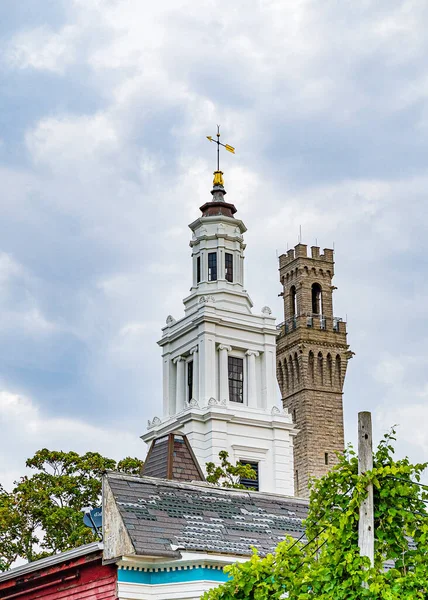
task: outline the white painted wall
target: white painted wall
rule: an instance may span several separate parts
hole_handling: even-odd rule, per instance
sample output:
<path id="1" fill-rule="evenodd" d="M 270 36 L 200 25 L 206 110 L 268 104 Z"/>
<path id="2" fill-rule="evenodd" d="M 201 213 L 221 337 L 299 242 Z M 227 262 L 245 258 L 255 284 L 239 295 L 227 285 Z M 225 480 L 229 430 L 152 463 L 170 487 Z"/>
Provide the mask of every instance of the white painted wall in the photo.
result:
<path id="1" fill-rule="evenodd" d="M 146 443 L 166 433 L 179 430 L 187 435 L 194 452 L 203 470 L 207 462 L 219 463 L 218 455 L 221 450 L 226 450 L 233 463 L 242 460 L 259 462 L 260 491 L 276 493 L 294 496 L 293 459 L 293 438 L 295 431 L 290 415 L 275 408 L 273 413 L 263 409 L 250 409 L 241 405 L 239 409 L 222 404 L 214 403 L 205 407 L 193 406 L 172 417 L 152 426 L 143 437 Z"/>
<path id="2" fill-rule="evenodd" d="M 118 600 L 200 600 L 203 593 L 219 585 L 219 581 L 207 579 L 180 583 L 152 584 L 130 583 L 118 581 Z M 209 567 L 214 565 L 218 569 L 222 569 L 227 565 L 248 560 L 249 557 L 236 556 L 223 554 L 221 555 L 200 553 L 192 553 L 182 552 L 182 558 L 178 560 L 152 559 L 142 556 L 127 556 L 118 561 L 118 567 L 127 566 L 136 569 L 174 570 L 182 568 Z"/>

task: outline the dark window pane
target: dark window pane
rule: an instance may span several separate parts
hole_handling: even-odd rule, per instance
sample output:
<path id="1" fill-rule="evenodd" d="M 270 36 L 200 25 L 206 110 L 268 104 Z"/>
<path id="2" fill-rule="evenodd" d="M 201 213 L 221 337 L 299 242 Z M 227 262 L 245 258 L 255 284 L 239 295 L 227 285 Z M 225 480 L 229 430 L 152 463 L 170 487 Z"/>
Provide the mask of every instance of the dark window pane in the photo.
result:
<path id="1" fill-rule="evenodd" d="M 290 289 L 290 304 L 291 316 L 296 316 L 297 312 L 297 296 L 296 287 L 293 285 Z"/>
<path id="2" fill-rule="evenodd" d="M 234 357 L 228 357 L 228 367 L 229 389 L 229 397 L 230 401 L 236 402 L 243 403 L 243 359 Z"/>
<path id="3" fill-rule="evenodd" d="M 232 282 L 233 282 L 233 255 L 229 253 L 225 253 L 225 277 L 227 281 Z"/>
<path id="4" fill-rule="evenodd" d="M 189 400 L 189 403 L 193 396 L 193 361 L 187 363 L 187 372 L 188 378 L 187 376 L 188 396 L 188 402 Z"/>
<path id="5" fill-rule="evenodd" d="M 197 282 L 198 284 L 201 280 L 201 258 L 199 257 L 197 257 Z"/>
<path id="6" fill-rule="evenodd" d="M 256 491 L 259 491 L 259 463 L 241 460 L 239 464 L 248 465 L 255 471 L 256 475 L 256 479 L 241 478 L 240 481 L 241 484 Z"/>
<path id="7" fill-rule="evenodd" d="M 313 283 L 312 286 L 312 312 L 315 314 L 322 314 L 322 292 L 321 287 L 319 283 Z"/>
<path id="8" fill-rule="evenodd" d="M 217 279 L 217 253 L 209 253 L 208 256 L 208 281 L 216 281 Z"/>

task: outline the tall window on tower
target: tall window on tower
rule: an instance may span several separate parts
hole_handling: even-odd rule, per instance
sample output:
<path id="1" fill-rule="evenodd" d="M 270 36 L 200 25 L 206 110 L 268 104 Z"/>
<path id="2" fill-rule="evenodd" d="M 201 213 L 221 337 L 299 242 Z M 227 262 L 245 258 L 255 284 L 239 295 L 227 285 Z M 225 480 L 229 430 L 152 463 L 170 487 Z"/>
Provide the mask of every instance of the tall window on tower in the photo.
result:
<path id="1" fill-rule="evenodd" d="M 191 361 L 187 363 L 187 386 L 188 390 L 187 397 L 189 403 L 193 396 L 193 361 Z"/>
<path id="2" fill-rule="evenodd" d="M 232 282 L 233 282 L 233 255 L 229 253 L 225 253 L 225 277 L 227 281 Z"/>
<path id="3" fill-rule="evenodd" d="M 208 253 L 208 281 L 216 281 L 217 279 L 217 253 L 215 252 L 213 253 Z"/>
<path id="4" fill-rule="evenodd" d="M 196 277 L 197 283 L 200 283 L 201 281 L 201 258 L 202 257 L 198 256 L 196 262 Z"/>
<path id="5" fill-rule="evenodd" d="M 297 299 L 296 288 L 293 284 L 290 289 L 290 310 L 291 316 L 296 316 L 297 312 Z"/>
<path id="6" fill-rule="evenodd" d="M 321 315 L 322 313 L 322 291 L 321 287 L 319 283 L 313 283 L 312 286 L 312 313 L 317 315 Z"/>
<path id="7" fill-rule="evenodd" d="M 229 399 L 234 402 L 243 403 L 243 359 L 229 356 L 228 359 L 228 366 L 229 388 Z"/>

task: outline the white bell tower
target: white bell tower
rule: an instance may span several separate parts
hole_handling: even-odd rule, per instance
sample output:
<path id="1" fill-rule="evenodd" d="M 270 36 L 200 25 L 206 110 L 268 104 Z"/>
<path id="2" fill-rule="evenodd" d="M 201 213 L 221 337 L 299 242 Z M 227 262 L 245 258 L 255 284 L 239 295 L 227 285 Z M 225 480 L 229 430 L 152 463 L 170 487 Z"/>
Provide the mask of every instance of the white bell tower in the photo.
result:
<path id="1" fill-rule="evenodd" d="M 290 414 L 282 409 L 276 377 L 276 343 L 277 329 L 270 308 L 264 307 L 258 315 L 252 313 L 252 302 L 244 286 L 244 223 L 235 217 L 236 207 L 224 201 L 225 192 L 222 171 L 214 172 L 212 200 L 201 206 L 201 216 L 188 226 L 192 231 L 192 286 L 189 294 L 184 300 L 185 316 L 177 321 L 169 315 L 159 344 L 163 351 L 163 416 L 149 421 L 148 432 L 141 437 L 147 442 L 173 431 L 185 432 L 203 471 L 208 460 L 217 463 L 220 450 L 227 450 L 232 462 L 243 461 L 256 465 L 258 472 L 258 484 L 259 490 L 294 495 L 293 438 L 296 432 Z"/>

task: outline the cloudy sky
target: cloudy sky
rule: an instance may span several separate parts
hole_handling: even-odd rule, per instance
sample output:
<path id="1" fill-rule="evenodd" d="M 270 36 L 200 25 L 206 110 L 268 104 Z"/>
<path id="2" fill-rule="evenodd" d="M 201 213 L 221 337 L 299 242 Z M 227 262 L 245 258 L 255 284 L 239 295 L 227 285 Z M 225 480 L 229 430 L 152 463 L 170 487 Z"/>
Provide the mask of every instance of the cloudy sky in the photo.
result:
<path id="1" fill-rule="evenodd" d="M 246 281 L 257 311 L 267 303 L 282 321 L 276 255 L 297 242 L 300 225 L 304 242 L 336 249 L 335 314 L 348 319 L 349 342 L 356 355 L 350 362 L 345 391 L 346 439 L 354 440 L 358 410 L 373 410 L 377 437 L 395 423 L 399 423 L 399 451 L 421 461 L 428 457 L 427 240 L 428 184 L 428 3 L 424 0 L 234 0 L 157 0 L 2 0 L 0 7 L 0 423 L 0 481 L 7 486 L 23 472 L 24 460 L 40 447 L 99 451 L 115 457 L 146 454 L 141 436 L 148 419 L 161 412 L 161 359 L 156 343 L 167 315 L 182 316 L 182 300 L 190 286 L 189 223 L 199 215 L 198 207 L 209 199 L 215 150 L 204 138 L 221 122 L 225 141 L 237 147 L 237 156 L 225 155 L 223 164 L 229 201 L 234 203 L 247 226 Z"/>

